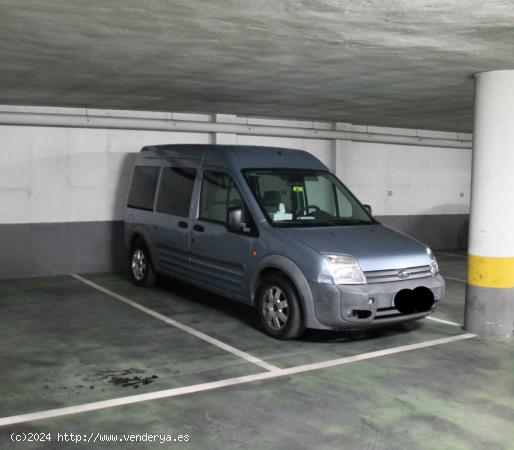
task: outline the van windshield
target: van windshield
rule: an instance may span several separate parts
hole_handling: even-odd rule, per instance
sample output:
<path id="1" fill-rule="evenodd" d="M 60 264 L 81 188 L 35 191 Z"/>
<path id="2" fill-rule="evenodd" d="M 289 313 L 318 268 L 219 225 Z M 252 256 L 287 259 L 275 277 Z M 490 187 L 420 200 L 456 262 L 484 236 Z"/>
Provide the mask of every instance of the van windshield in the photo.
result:
<path id="1" fill-rule="evenodd" d="M 245 169 L 243 173 L 253 193 L 266 216 L 272 225 L 288 227 L 293 226 L 297 227 L 343 225 L 363 225 L 377 223 L 358 201 L 338 179 L 329 172 L 323 171 L 284 169 Z"/>

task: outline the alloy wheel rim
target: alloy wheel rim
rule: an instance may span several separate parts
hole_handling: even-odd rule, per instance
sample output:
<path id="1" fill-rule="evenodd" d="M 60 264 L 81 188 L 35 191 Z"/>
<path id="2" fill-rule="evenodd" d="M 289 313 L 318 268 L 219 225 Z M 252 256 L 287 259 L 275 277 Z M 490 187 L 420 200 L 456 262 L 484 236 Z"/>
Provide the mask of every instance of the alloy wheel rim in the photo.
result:
<path id="1" fill-rule="evenodd" d="M 144 253 L 141 249 L 137 249 L 133 254 L 131 264 L 132 271 L 134 278 L 138 281 L 142 281 L 145 275 L 147 266 Z"/>
<path id="2" fill-rule="evenodd" d="M 286 326 L 289 316 L 289 310 L 287 297 L 283 291 L 277 286 L 272 286 L 265 291 L 262 309 L 263 316 L 266 323 L 273 331 L 280 331 Z"/>

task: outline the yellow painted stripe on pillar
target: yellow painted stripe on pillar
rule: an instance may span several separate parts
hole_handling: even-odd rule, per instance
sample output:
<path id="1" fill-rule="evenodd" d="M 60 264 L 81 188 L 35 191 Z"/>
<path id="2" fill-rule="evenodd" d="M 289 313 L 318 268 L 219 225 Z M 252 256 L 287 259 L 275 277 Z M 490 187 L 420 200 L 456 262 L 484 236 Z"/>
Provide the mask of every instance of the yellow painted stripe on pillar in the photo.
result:
<path id="1" fill-rule="evenodd" d="M 514 288 L 514 257 L 497 257 L 479 256 L 468 254 L 468 275 L 467 280 L 469 284 L 482 287 L 501 288 Z"/>

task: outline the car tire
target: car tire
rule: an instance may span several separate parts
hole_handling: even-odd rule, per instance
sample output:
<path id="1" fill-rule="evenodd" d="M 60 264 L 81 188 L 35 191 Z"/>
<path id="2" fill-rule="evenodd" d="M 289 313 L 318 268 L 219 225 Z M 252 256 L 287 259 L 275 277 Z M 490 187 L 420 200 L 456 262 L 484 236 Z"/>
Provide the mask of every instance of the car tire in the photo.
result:
<path id="1" fill-rule="evenodd" d="M 267 334 L 277 339 L 285 340 L 298 338 L 302 335 L 305 329 L 303 314 L 300 302 L 299 296 L 293 284 L 285 277 L 278 274 L 269 276 L 265 279 L 258 290 L 257 307 L 261 323 Z"/>
<path id="2" fill-rule="evenodd" d="M 129 265 L 131 275 L 135 284 L 139 286 L 151 286 L 155 285 L 157 278 L 151 259 L 150 254 L 147 247 L 142 239 L 137 239 L 131 247 Z"/>

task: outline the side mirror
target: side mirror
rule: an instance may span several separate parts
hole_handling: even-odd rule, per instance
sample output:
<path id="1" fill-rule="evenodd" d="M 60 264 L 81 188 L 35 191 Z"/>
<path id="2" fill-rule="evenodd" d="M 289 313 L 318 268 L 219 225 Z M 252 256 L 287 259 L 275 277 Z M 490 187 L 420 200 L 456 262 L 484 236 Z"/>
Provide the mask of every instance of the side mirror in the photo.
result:
<path id="1" fill-rule="evenodd" d="M 240 207 L 230 207 L 228 210 L 227 226 L 230 231 L 234 231 L 239 232 L 243 231 L 244 227 L 243 218 L 243 209 Z"/>
<path id="2" fill-rule="evenodd" d="M 372 215 L 372 209 L 370 205 L 366 204 L 363 205 L 364 207 L 370 215 L 371 217 Z"/>

